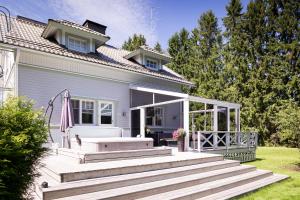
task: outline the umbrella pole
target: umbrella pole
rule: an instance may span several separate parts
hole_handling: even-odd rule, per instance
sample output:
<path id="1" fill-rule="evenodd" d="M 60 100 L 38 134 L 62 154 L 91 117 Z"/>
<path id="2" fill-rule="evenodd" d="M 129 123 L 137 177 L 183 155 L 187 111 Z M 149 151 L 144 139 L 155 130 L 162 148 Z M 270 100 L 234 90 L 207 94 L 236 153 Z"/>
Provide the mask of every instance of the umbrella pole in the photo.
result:
<path id="1" fill-rule="evenodd" d="M 68 128 L 67 131 L 67 137 L 66 135 L 67 139 L 67 143 L 69 150 L 71 148 L 70 135 L 70 128 Z"/>

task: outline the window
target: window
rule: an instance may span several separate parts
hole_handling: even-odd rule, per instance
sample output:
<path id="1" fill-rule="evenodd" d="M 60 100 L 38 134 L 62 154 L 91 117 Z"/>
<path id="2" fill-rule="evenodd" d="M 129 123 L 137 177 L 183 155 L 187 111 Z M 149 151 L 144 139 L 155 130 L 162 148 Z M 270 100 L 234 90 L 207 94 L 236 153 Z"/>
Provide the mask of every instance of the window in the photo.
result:
<path id="1" fill-rule="evenodd" d="M 100 101 L 84 99 L 71 99 L 72 108 L 73 110 L 74 122 L 75 124 L 84 125 L 111 125 L 111 127 L 114 123 L 114 103 L 110 101 Z M 97 114 L 96 115 L 96 111 L 99 110 Z"/>
<path id="2" fill-rule="evenodd" d="M 153 69 L 157 69 L 157 62 L 152 60 L 147 59 L 146 62 L 146 66 Z"/>
<path id="3" fill-rule="evenodd" d="M 68 48 L 72 49 L 73 50 L 83 52 L 87 52 L 87 41 L 79 39 L 73 38 L 74 37 L 69 37 L 68 40 Z"/>
<path id="4" fill-rule="evenodd" d="M 75 124 L 79 124 L 80 122 L 80 116 L 79 118 L 80 114 L 80 100 L 73 100 L 72 98 L 71 102 L 73 110 L 74 122 Z"/>
<path id="5" fill-rule="evenodd" d="M 113 123 L 113 103 L 111 102 L 100 102 L 100 124 L 103 125 L 112 125 Z"/>
<path id="6" fill-rule="evenodd" d="M 148 107 L 150 108 L 146 108 L 146 125 L 149 126 L 162 126 L 163 124 L 163 108 L 161 107 Z"/>
<path id="7" fill-rule="evenodd" d="M 94 112 L 94 102 L 90 101 L 82 101 L 82 124 L 93 124 Z"/>
<path id="8" fill-rule="evenodd" d="M 72 99 L 71 102 L 73 110 L 74 122 L 76 124 L 94 124 L 94 101 L 88 100 L 82 100 Z"/>

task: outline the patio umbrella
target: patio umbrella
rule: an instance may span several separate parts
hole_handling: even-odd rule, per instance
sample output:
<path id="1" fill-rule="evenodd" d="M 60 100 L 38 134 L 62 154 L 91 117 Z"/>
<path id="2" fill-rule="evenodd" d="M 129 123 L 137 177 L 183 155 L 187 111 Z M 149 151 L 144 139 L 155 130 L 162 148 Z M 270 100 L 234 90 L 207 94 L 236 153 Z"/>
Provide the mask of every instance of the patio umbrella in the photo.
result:
<path id="1" fill-rule="evenodd" d="M 71 127 L 72 128 L 74 125 L 74 120 L 72 106 L 71 101 L 71 97 L 69 91 L 66 91 L 64 95 L 64 98 L 62 106 L 61 121 L 60 128 L 61 132 L 62 132 L 66 133 L 67 139 L 66 137 L 67 141 L 68 148 L 70 148 L 70 137 L 69 132 Z M 64 138 L 63 143 L 64 145 L 65 140 Z"/>

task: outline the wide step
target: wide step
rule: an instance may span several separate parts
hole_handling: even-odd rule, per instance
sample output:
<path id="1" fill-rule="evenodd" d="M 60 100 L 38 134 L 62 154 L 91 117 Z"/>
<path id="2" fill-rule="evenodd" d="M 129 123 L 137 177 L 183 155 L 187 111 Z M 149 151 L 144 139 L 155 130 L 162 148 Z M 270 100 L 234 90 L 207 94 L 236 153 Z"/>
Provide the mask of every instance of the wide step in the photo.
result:
<path id="1" fill-rule="evenodd" d="M 173 191 L 179 188 L 186 188 L 190 187 L 204 183 L 206 184 L 209 182 L 230 177 L 239 175 L 243 176 L 242 174 L 248 173 L 255 172 L 255 168 L 251 166 L 235 166 L 237 167 L 232 167 L 219 170 L 210 171 L 205 173 L 201 173 L 184 176 L 165 180 L 156 181 L 148 183 L 141 184 L 124 187 L 97 192 L 63 198 L 62 199 L 68 200 L 87 199 L 91 200 L 102 199 L 135 199 L 149 196 L 154 195 L 158 193 L 163 193 L 169 191 Z M 165 199 L 164 197 L 159 199 Z M 151 199 L 156 199 L 155 197 Z"/>
<path id="2" fill-rule="evenodd" d="M 213 194 L 231 189 L 246 184 L 272 176 L 272 172 L 264 170 L 257 170 L 255 171 L 240 175 L 222 179 L 203 184 L 196 185 L 191 187 L 180 189 L 168 192 L 162 193 L 156 195 L 148 196 L 144 198 L 136 198 L 134 199 L 145 200 L 161 199 L 168 200 L 190 200 L 197 199 L 201 198 L 206 199 L 205 196 L 206 197 Z"/>
<path id="3" fill-rule="evenodd" d="M 234 197 L 239 196 L 246 193 L 251 192 L 268 185 L 284 180 L 288 178 L 288 176 L 284 175 L 275 174 L 273 175 L 256 181 L 237 187 L 236 187 L 208 196 L 198 199 L 196 200 L 224 200 L 229 199 Z"/>
<path id="4" fill-rule="evenodd" d="M 223 157 L 219 155 L 187 153 L 183 153 L 176 156 L 166 156 L 126 160 L 95 163 L 81 164 L 76 165 L 71 163 L 69 165 L 65 164 L 64 166 L 59 165 L 60 160 L 54 156 L 53 156 L 46 161 L 46 165 L 48 169 L 52 172 L 56 174 L 60 177 L 60 182 L 66 182 L 82 180 L 96 178 L 119 175 L 142 172 L 179 167 L 211 162 L 223 160 Z"/>
<path id="5" fill-rule="evenodd" d="M 224 160 L 222 161 L 210 162 L 206 163 L 188 166 L 166 169 L 145 172 L 108 177 L 87 180 L 71 182 L 63 183 L 59 185 L 43 189 L 44 199 L 52 199 L 59 198 L 93 192 L 134 185 L 139 184 L 178 177 L 194 174 L 208 172 L 208 171 L 222 169 L 232 167 L 239 166 L 239 162 L 230 160 Z"/>
<path id="6" fill-rule="evenodd" d="M 150 149 L 128 150 L 120 151 L 98 152 L 87 152 L 79 151 L 72 149 L 61 148 L 57 149 L 58 155 L 62 155 L 77 160 L 78 163 L 90 163 L 107 161 L 118 160 L 132 159 L 139 158 L 148 157 L 169 156 L 173 153 L 172 152 L 171 148 L 154 148 Z"/>

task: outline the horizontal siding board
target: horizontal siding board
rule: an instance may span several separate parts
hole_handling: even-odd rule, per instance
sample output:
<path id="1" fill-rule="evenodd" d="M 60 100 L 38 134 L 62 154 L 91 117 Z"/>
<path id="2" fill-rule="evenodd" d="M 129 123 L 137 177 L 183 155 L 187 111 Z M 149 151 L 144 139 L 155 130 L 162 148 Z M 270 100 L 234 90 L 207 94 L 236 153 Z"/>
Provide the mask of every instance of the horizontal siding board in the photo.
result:
<path id="1" fill-rule="evenodd" d="M 121 127 L 128 127 L 129 125 L 128 113 L 126 116 L 122 116 L 122 112 L 128 112 L 129 109 L 129 88 L 128 84 L 115 82 L 101 79 L 92 78 L 76 75 L 72 75 L 65 73 L 56 72 L 48 70 L 32 68 L 30 67 L 19 65 L 19 96 L 26 96 L 35 100 L 36 102 L 36 107 L 42 107 L 46 108 L 49 100 L 59 92 L 65 88 L 69 89 L 72 95 L 78 97 L 83 97 L 102 100 L 113 100 L 116 104 L 116 126 Z M 53 124 L 58 124 L 60 119 L 61 105 L 62 98 L 58 98 L 55 103 L 55 107 L 53 115 Z"/>

